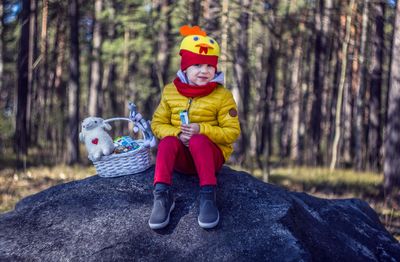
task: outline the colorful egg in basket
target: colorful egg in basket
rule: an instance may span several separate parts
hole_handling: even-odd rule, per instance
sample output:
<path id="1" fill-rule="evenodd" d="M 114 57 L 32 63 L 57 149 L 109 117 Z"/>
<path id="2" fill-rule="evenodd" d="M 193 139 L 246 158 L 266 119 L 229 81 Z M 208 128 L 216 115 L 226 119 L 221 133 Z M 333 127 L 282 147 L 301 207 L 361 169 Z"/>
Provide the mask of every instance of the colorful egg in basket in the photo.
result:
<path id="1" fill-rule="evenodd" d="M 140 146 L 132 137 L 128 136 L 121 136 L 114 139 L 114 147 L 115 145 L 114 153 L 119 154 L 119 153 L 123 153 L 135 150 L 139 148 Z"/>

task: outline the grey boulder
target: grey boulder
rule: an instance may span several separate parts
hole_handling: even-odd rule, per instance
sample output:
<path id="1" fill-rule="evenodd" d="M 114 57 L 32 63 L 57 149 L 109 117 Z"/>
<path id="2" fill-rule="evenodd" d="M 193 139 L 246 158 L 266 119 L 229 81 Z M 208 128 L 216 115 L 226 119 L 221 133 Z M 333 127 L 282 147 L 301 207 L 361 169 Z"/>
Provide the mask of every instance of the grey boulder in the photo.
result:
<path id="1" fill-rule="evenodd" d="M 290 192 L 280 187 L 262 182 L 244 172 L 240 172 L 224 167 L 218 177 L 217 200 L 221 218 L 218 226 L 210 230 L 201 229 L 197 223 L 198 207 L 198 181 L 196 177 L 178 174 L 174 176 L 174 189 L 176 200 L 176 207 L 172 213 L 170 225 L 163 230 L 152 231 L 147 224 L 152 205 L 152 189 L 153 169 L 139 174 L 114 178 L 103 178 L 96 176 L 56 186 L 21 200 L 13 211 L 0 215 L 0 261 L 353 261 L 400 261 L 400 245 L 386 230 L 381 224 L 375 211 L 365 202 L 359 199 L 331 200 L 317 198 L 304 193 Z"/>

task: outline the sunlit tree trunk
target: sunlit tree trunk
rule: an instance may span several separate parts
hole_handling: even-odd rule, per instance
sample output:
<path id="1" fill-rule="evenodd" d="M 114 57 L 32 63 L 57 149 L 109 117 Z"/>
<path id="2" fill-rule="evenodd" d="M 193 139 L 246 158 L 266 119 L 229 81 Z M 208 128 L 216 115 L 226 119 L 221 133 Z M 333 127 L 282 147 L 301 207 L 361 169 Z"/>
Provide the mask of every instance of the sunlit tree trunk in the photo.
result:
<path id="1" fill-rule="evenodd" d="M 69 11 L 70 33 L 70 63 L 69 67 L 70 71 L 70 77 L 68 85 L 68 124 L 67 149 L 66 162 L 71 165 L 79 161 L 79 144 L 78 140 L 79 124 L 79 109 L 80 105 L 79 101 L 80 91 L 80 86 L 79 82 L 80 74 L 79 51 L 79 7 L 78 0 L 69 0 Z"/>
<path id="2" fill-rule="evenodd" d="M 303 38 L 302 35 L 304 32 L 304 23 L 299 24 L 300 32 L 294 45 L 293 58 L 291 74 L 291 80 L 293 103 L 292 120 L 291 127 L 292 131 L 291 136 L 291 142 L 290 149 L 291 147 L 290 156 L 291 160 L 297 161 L 299 154 L 299 143 L 300 121 L 300 111 L 302 92 L 302 87 L 300 79 L 301 64 L 302 56 L 302 51 L 301 46 Z"/>
<path id="3" fill-rule="evenodd" d="M 100 106 L 98 106 L 98 114 L 103 116 L 103 112 L 108 112 L 113 115 L 120 115 L 120 105 L 118 105 L 118 98 L 119 94 L 124 94 L 120 91 L 121 89 L 119 84 L 118 86 L 117 61 L 117 53 L 111 53 L 110 57 L 104 62 L 104 66 L 102 66 L 102 75 L 100 84 L 100 88 L 98 90 L 98 96 L 97 100 Z M 104 2 L 110 21 L 107 23 L 105 23 L 107 32 L 106 39 L 113 43 L 117 41 L 118 37 L 117 28 L 117 1 L 113 0 Z M 124 123 L 116 123 L 118 127 L 118 125 L 122 125 Z"/>
<path id="4" fill-rule="evenodd" d="M 136 97 L 135 88 L 131 88 L 131 84 L 134 85 L 134 81 L 131 81 L 133 83 L 130 83 L 130 73 L 129 70 L 131 51 L 129 47 L 130 38 L 130 34 L 131 32 L 129 28 L 125 28 L 124 31 L 124 44 L 122 72 L 122 84 L 124 92 L 124 95 L 119 97 L 119 103 L 122 104 L 126 103 L 124 100 L 129 97 L 129 101 L 133 101 L 136 102 Z M 124 115 L 124 116 L 128 115 L 128 107 L 124 105 L 124 108 L 119 112 L 115 115 Z M 132 78 L 133 80 L 133 76 L 135 72 L 131 72 Z M 133 64 L 137 61 L 132 61 Z"/>
<path id="5" fill-rule="evenodd" d="M 221 54 L 219 60 L 219 64 L 220 70 L 226 74 L 227 73 L 227 69 L 228 59 L 227 55 L 229 51 L 228 48 L 228 32 L 230 27 L 229 10 L 229 0 L 222 0 L 222 5 L 221 30 L 222 30 L 221 35 Z"/>
<path id="6" fill-rule="evenodd" d="M 48 44 L 48 0 L 42 0 L 42 14 L 41 33 L 40 50 L 40 54 L 38 60 L 40 63 L 40 67 L 38 67 L 38 73 L 39 79 L 38 84 L 41 91 L 41 109 L 42 107 L 41 114 L 41 120 L 39 131 L 39 136 L 42 140 L 46 148 L 52 145 L 52 140 L 48 139 L 51 134 L 49 131 L 50 127 L 51 117 L 49 117 L 50 112 L 49 109 L 49 81 L 48 79 L 49 75 Z"/>
<path id="7" fill-rule="evenodd" d="M 99 93 L 101 92 L 102 76 L 101 46 L 102 44 L 102 27 L 100 19 L 101 14 L 102 10 L 102 0 L 95 0 L 94 4 L 93 23 L 93 31 L 92 46 L 90 78 L 89 95 L 89 106 L 88 110 L 90 116 L 98 116 L 101 101 L 99 101 Z"/>
<path id="8" fill-rule="evenodd" d="M 338 91 L 336 108 L 335 127 L 335 135 L 332 150 L 332 157 L 330 165 L 330 169 L 333 170 L 335 167 L 338 159 L 339 143 L 341 132 L 341 121 L 342 113 L 343 95 L 345 86 L 346 74 L 348 58 L 347 56 L 348 52 L 348 47 L 350 40 L 352 16 L 352 12 L 354 9 L 355 0 L 351 0 L 348 10 L 346 20 L 346 31 L 345 40 L 342 47 L 342 57 L 343 57 L 341 65 L 341 71 Z"/>
<path id="9" fill-rule="evenodd" d="M 395 188 L 400 188 L 400 109 L 400 56 L 397 54 L 400 54 L 400 2 L 397 0 L 396 9 L 396 14 L 394 26 L 392 53 L 392 59 L 390 68 L 389 95 L 389 104 L 387 121 L 387 129 L 385 139 L 384 177 L 384 186 L 386 193 L 390 193 Z"/>

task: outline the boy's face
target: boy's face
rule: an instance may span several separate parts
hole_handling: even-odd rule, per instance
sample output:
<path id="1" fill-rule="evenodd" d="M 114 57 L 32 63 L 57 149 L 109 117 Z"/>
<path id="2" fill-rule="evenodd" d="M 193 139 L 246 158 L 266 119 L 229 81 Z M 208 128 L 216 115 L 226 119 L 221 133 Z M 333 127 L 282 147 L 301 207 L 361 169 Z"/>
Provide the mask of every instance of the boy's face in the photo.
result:
<path id="1" fill-rule="evenodd" d="M 187 68 L 185 71 L 189 81 L 189 84 L 198 86 L 207 84 L 209 82 L 214 78 L 216 69 L 213 66 L 205 64 L 196 64 Z"/>

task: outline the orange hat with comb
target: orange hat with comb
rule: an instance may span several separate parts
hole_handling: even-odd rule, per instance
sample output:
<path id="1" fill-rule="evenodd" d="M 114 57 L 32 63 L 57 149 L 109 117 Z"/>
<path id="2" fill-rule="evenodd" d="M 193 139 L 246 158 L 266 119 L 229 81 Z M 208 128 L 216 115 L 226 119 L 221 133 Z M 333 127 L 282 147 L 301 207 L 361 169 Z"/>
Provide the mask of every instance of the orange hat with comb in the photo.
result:
<path id="1" fill-rule="evenodd" d="M 207 64 L 217 68 L 218 58 L 220 54 L 220 49 L 218 43 L 212 38 L 207 35 L 199 26 L 195 26 L 191 27 L 187 25 L 185 25 L 180 28 L 180 33 L 184 38 L 181 43 L 180 47 L 181 63 L 181 70 L 183 71 L 192 65 L 197 64 Z"/>

